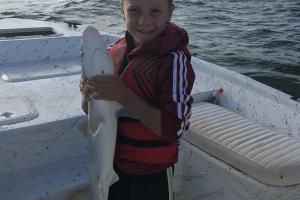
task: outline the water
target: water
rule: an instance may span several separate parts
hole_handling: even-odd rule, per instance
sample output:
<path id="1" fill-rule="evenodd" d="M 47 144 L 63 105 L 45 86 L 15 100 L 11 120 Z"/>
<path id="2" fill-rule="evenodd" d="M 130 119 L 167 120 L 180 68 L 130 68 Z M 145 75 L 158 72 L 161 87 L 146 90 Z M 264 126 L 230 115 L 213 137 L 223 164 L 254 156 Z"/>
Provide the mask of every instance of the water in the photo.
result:
<path id="1" fill-rule="evenodd" d="M 213 0 L 175 0 L 176 9 L 173 15 L 172 21 L 183 27 L 188 31 L 190 38 L 190 49 L 193 55 L 208 61 L 234 70 L 287 93 L 295 97 L 300 97 L 300 0 Z M 0 19 L 10 17 L 27 18 L 52 21 L 62 21 L 70 19 L 74 19 L 84 23 L 94 24 L 101 30 L 117 34 L 123 34 L 125 30 L 121 16 L 119 0 L 53 0 L 49 1 L 31 0 L 0 0 Z"/>

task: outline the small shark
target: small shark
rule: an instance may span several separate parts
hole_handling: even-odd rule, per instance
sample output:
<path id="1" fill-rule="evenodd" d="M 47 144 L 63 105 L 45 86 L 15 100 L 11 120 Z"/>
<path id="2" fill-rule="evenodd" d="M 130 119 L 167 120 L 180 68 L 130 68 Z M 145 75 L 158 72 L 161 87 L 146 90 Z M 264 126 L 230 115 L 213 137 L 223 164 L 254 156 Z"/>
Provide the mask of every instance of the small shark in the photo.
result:
<path id="1" fill-rule="evenodd" d="M 88 168 L 89 173 L 91 200 L 108 200 L 109 187 L 119 179 L 113 168 L 113 164 L 116 141 L 117 129 L 117 112 L 121 109 L 121 105 L 115 102 L 103 100 L 96 100 L 91 97 L 88 104 L 88 119 L 85 123 L 85 129 L 80 128 L 88 138 L 89 159 Z M 108 53 L 106 45 L 102 37 L 96 28 L 89 26 L 83 32 L 81 44 L 81 59 L 83 75 L 88 79 L 96 75 L 113 75 L 114 71 L 114 63 L 109 54 Z"/>

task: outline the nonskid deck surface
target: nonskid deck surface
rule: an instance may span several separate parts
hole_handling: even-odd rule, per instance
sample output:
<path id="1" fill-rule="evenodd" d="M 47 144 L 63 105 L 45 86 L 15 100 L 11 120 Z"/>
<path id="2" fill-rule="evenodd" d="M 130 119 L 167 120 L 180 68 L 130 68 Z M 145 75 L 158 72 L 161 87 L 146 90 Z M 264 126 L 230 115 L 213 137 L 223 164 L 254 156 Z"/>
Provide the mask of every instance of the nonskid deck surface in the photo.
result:
<path id="1" fill-rule="evenodd" d="M 22 122 L 0 126 L 0 155 L 2 162 L 0 164 L 0 179 L 5 181 L 0 183 L 0 199 L 14 200 L 17 199 L 35 199 L 39 197 L 45 196 L 46 193 L 51 194 L 55 193 L 62 189 L 82 184 L 84 177 L 86 177 L 86 162 L 84 159 L 87 152 L 85 140 L 79 132 L 77 126 L 85 117 L 80 105 L 81 99 L 81 95 L 79 91 L 79 75 L 61 77 L 9 83 L 0 79 L 1 90 L 0 95 L 1 98 L 25 98 L 30 100 L 38 113 L 38 117 Z M 0 105 L 6 109 L 5 105 Z"/>

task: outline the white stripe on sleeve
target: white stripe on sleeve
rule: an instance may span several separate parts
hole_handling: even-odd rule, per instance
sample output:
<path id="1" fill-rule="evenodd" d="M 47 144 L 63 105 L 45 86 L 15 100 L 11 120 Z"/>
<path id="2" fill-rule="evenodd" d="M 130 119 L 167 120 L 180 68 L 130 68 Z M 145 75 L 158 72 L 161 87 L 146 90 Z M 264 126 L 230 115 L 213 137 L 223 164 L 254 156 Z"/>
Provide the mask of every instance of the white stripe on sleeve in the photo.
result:
<path id="1" fill-rule="evenodd" d="M 185 131 L 186 127 L 188 124 L 188 106 L 186 105 L 190 98 L 190 97 L 191 96 L 186 94 L 187 84 L 187 68 L 186 63 L 187 59 L 185 55 L 182 51 L 171 52 L 174 56 L 173 65 L 173 86 L 172 91 L 173 101 L 178 104 L 177 105 L 177 117 L 182 120 L 180 127 L 180 128 L 177 132 L 178 136 L 181 136 Z"/>

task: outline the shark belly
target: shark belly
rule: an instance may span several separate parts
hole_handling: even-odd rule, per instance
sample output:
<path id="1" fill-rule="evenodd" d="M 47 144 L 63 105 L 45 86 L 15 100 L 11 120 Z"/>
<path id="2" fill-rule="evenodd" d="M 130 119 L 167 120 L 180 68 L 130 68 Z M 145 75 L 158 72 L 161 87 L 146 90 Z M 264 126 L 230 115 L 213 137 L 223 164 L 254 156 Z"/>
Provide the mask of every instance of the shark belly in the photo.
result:
<path id="1" fill-rule="evenodd" d="M 108 200 L 109 187 L 119 179 L 113 168 L 113 164 L 116 141 L 117 129 L 117 119 L 116 114 L 121 106 L 115 102 L 113 102 L 102 100 L 96 100 L 91 97 L 88 104 L 88 116 L 87 127 L 84 134 L 87 136 L 88 142 L 89 159 L 88 166 L 90 185 L 90 191 L 92 200 Z M 114 67 L 113 62 L 107 51 L 105 43 L 97 30 L 92 27 L 87 27 L 82 36 L 81 57 L 83 75 L 88 79 L 96 75 L 113 75 L 114 71 Z"/>

